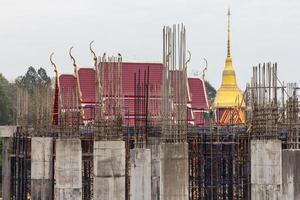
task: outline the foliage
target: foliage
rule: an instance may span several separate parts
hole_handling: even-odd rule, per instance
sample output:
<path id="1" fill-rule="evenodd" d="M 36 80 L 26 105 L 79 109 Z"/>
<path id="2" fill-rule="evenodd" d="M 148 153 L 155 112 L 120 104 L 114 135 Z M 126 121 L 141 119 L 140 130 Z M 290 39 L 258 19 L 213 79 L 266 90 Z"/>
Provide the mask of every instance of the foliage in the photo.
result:
<path id="1" fill-rule="evenodd" d="M 24 76 L 19 76 L 16 80 L 15 82 L 18 87 L 26 88 L 31 96 L 34 92 L 34 91 L 37 86 L 40 86 L 45 88 L 51 84 L 51 79 L 47 74 L 45 69 L 43 68 L 39 68 L 36 72 L 36 70 L 34 67 L 30 66 Z"/>
<path id="2" fill-rule="evenodd" d="M 14 84 L 9 83 L 7 79 L 1 74 L 0 75 L 0 125 L 10 125 L 14 123 L 14 115 L 15 111 L 13 103 L 14 102 L 13 100 L 16 93 L 15 94 L 15 89 Z M 0 154 L 0 172 L 2 172 L 2 154 Z M 0 137 L 0 149 L 2 149 L 2 140 Z"/>
<path id="3" fill-rule="evenodd" d="M 214 99 L 216 95 L 216 89 L 207 81 L 205 81 L 205 85 L 208 98 L 209 102 L 212 102 Z"/>
<path id="4" fill-rule="evenodd" d="M 8 82 L 2 74 L 0 74 L 0 125 L 8 125 L 13 123 L 14 111 L 13 103 L 12 99 L 13 99 L 15 93 L 15 89 L 13 85 Z"/>
<path id="5" fill-rule="evenodd" d="M 17 88 L 24 90 L 28 92 L 28 113 L 27 119 L 29 124 L 33 124 L 36 120 L 37 115 L 41 108 L 41 103 L 40 98 L 44 95 L 51 90 L 51 79 L 47 74 L 46 70 L 43 68 L 39 68 L 37 71 L 34 67 L 30 66 L 24 76 L 19 76 L 15 81 Z"/>

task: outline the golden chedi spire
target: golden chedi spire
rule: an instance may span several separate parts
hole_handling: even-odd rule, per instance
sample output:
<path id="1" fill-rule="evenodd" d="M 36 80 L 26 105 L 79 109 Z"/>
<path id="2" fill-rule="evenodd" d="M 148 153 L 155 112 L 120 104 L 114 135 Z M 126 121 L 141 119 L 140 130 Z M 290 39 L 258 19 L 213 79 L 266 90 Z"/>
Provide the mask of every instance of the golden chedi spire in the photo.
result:
<path id="1" fill-rule="evenodd" d="M 242 92 L 237 85 L 236 77 L 235 72 L 232 65 L 231 53 L 230 40 L 230 16 L 231 14 L 229 8 L 227 13 L 228 19 L 228 23 L 227 32 L 228 36 L 227 41 L 227 56 L 226 58 L 225 65 L 222 76 L 222 81 L 221 86 L 217 91 L 217 93 L 214 102 L 214 107 L 217 108 L 230 108 L 240 106 L 244 107 L 244 104 L 242 96 Z"/>

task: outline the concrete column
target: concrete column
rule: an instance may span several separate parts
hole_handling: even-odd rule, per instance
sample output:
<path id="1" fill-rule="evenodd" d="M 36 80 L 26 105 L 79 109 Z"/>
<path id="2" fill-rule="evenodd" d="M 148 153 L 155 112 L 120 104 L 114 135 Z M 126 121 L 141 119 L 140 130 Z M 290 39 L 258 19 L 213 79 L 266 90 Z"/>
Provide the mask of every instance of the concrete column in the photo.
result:
<path id="1" fill-rule="evenodd" d="M 56 180 L 55 189 L 54 194 L 55 192 L 55 200 L 82 200 L 82 154 L 81 143 L 80 139 L 56 139 L 56 147 L 55 176 Z"/>
<path id="2" fill-rule="evenodd" d="M 12 139 L 13 135 L 16 130 L 16 127 L 14 126 L 0 126 L 0 136 L 2 139 L 2 196 L 3 200 L 9 200 L 10 198 L 11 193 L 10 189 L 11 185 L 11 161 L 10 156 L 12 143 Z"/>
<path id="3" fill-rule="evenodd" d="M 160 153 L 160 138 L 158 137 L 151 137 L 149 138 L 148 139 L 148 144 L 147 148 L 151 150 L 151 200 L 159 200 L 160 198 L 160 176 L 161 172 Z"/>
<path id="4" fill-rule="evenodd" d="M 296 200 L 300 199 L 300 171 L 299 167 L 300 165 L 300 150 L 298 149 L 296 150 L 282 150 L 282 188 L 282 199 L 285 200 Z"/>
<path id="5" fill-rule="evenodd" d="M 281 140 L 251 140 L 251 200 L 277 200 L 281 199 L 282 187 L 282 167 L 281 163 L 282 161 Z"/>
<path id="6" fill-rule="evenodd" d="M 53 191 L 52 192 L 53 176 L 53 168 L 52 164 L 53 160 L 53 138 L 47 137 L 33 137 L 31 140 L 31 150 L 32 148 L 31 155 L 31 198 L 34 200 L 48 200 L 52 199 Z"/>
<path id="7" fill-rule="evenodd" d="M 151 154 L 150 149 L 137 148 L 132 150 L 131 149 L 130 160 L 130 166 L 131 164 L 130 171 L 130 199 L 133 200 L 151 200 Z"/>
<path id="8" fill-rule="evenodd" d="M 93 189 L 94 195 L 94 200 L 125 200 L 125 158 L 126 160 L 125 153 L 125 141 L 94 141 L 94 185 L 93 183 L 94 191 Z"/>
<path id="9" fill-rule="evenodd" d="M 6 138 L 2 138 L 2 196 L 3 200 L 9 200 L 10 198 L 11 193 L 10 189 L 11 185 L 11 168 L 10 149 L 12 142 L 12 138 L 4 137 Z"/>
<path id="10" fill-rule="evenodd" d="M 161 200 L 188 200 L 188 143 L 162 143 L 161 146 L 161 185 L 160 183 L 161 191 Z"/>

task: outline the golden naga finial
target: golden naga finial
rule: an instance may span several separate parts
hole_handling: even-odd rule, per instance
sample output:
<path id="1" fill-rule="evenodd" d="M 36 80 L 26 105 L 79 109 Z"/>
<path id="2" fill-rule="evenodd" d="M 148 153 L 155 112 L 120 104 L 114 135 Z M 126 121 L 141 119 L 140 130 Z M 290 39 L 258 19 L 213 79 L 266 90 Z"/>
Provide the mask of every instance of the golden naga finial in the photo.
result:
<path id="1" fill-rule="evenodd" d="M 204 77 L 202 77 L 204 81 L 205 77 L 205 72 L 207 71 L 208 63 L 207 59 L 205 58 L 202 59 L 205 61 L 205 66 L 203 70 L 202 71 L 202 76 Z"/>
<path id="2" fill-rule="evenodd" d="M 93 59 L 95 63 L 96 66 L 97 63 L 97 58 L 96 53 L 93 51 L 92 46 L 93 42 L 94 44 L 94 40 L 90 42 L 89 46 L 91 53 L 93 57 Z"/>
<path id="3" fill-rule="evenodd" d="M 77 67 L 75 58 L 72 56 L 72 52 L 73 46 L 69 49 L 69 54 L 73 63 L 74 71 L 74 75 L 76 79 L 77 83 L 77 89 L 79 93 L 79 100 L 81 104 L 82 101 L 82 95 L 80 85 L 79 79 L 77 71 Z M 82 116 L 84 117 L 84 111 L 81 107 L 80 109 L 81 115 Z"/>
<path id="4" fill-rule="evenodd" d="M 185 68 L 187 68 L 187 64 L 190 62 L 191 58 L 191 53 L 188 49 L 187 51 L 189 56 L 186 62 L 185 63 Z"/>
<path id="5" fill-rule="evenodd" d="M 228 25 L 227 30 L 228 34 L 227 47 L 227 56 L 228 58 L 231 57 L 230 46 L 230 17 L 231 15 L 230 8 L 228 8 L 227 16 L 228 18 Z"/>
<path id="6" fill-rule="evenodd" d="M 73 45 L 69 50 L 69 54 L 73 63 L 74 70 L 75 76 L 77 72 L 77 67 L 75 59 L 72 55 L 72 53 Z"/>
<path id="7" fill-rule="evenodd" d="M 52 52 L 50 56 L 50 61 L 53 67 L 54 67 L 54 71 L 57 78 L 58 72 L 57 67 L 55 63 L 54 63 L 52 58 L 54 54 L 54 52 Z"/>

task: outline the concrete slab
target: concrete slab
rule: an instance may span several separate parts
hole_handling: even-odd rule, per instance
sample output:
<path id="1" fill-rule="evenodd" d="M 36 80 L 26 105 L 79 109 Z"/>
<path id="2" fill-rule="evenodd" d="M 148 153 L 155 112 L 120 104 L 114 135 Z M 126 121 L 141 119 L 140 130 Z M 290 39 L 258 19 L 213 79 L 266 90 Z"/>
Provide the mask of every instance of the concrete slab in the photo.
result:
<path id="1" fill-rule="evenodd" d="M 300 168 L 299 170 L 300 162 L 300 151 L 299 149 L 297 150 L 283 150 L 282 153 L 282 182 L 283 180 L 282 189 L 282 199 L 285 200 L 296 200 L 300 199 Z"/>
<path id="2" fill-rule="evenodd" d="M 161 186 L 161 191 L 160 200 L 188 200 L 188 143 L 161 143 L 161 153 L 160 151 L 161 158 L 161 181 L 160 188 Z"/>
<path id="3" fill-rule="evenodd" d="M 16 126 L 0 126 L 0 137 L 13 137 L 13 133 L 16 132 Z"/>
<path id="4" fill-rule="evenodd" d="M 130 171 L 130 199 L 133 200 L 151 200 L 151 154 L 150 149 L 136 148 L 138 149 L 132 149 L 130 155 L 130 166 L 131 164 Z"/>
<path id="5" fill-rule="evenodd" d="M 125 200 L 125 161 L 126 157 L 125 152 L 125 141 L 94 141 L 94 191 L 93 189 L 94 195 L 94 200 Z"/>
<path id="6" fill-rule="evenodd" d="M 282 168 L 281 164 L 282 160 L 281 141 L 279 140 L 251 140 L 251 196 L 253 200 L 277 200 L 281 199 L 282 189 Z"/>
<path id="7" fill-rule="evenodd" d="M 55 171 L 55 175 L 56 181 L 54 195 L 56 200 L 64 200 L 62 199 L 71 200 L 82 200 L 82 156 L 81 143 L 80 139 L 56 139 L 56 154 Z"/>

